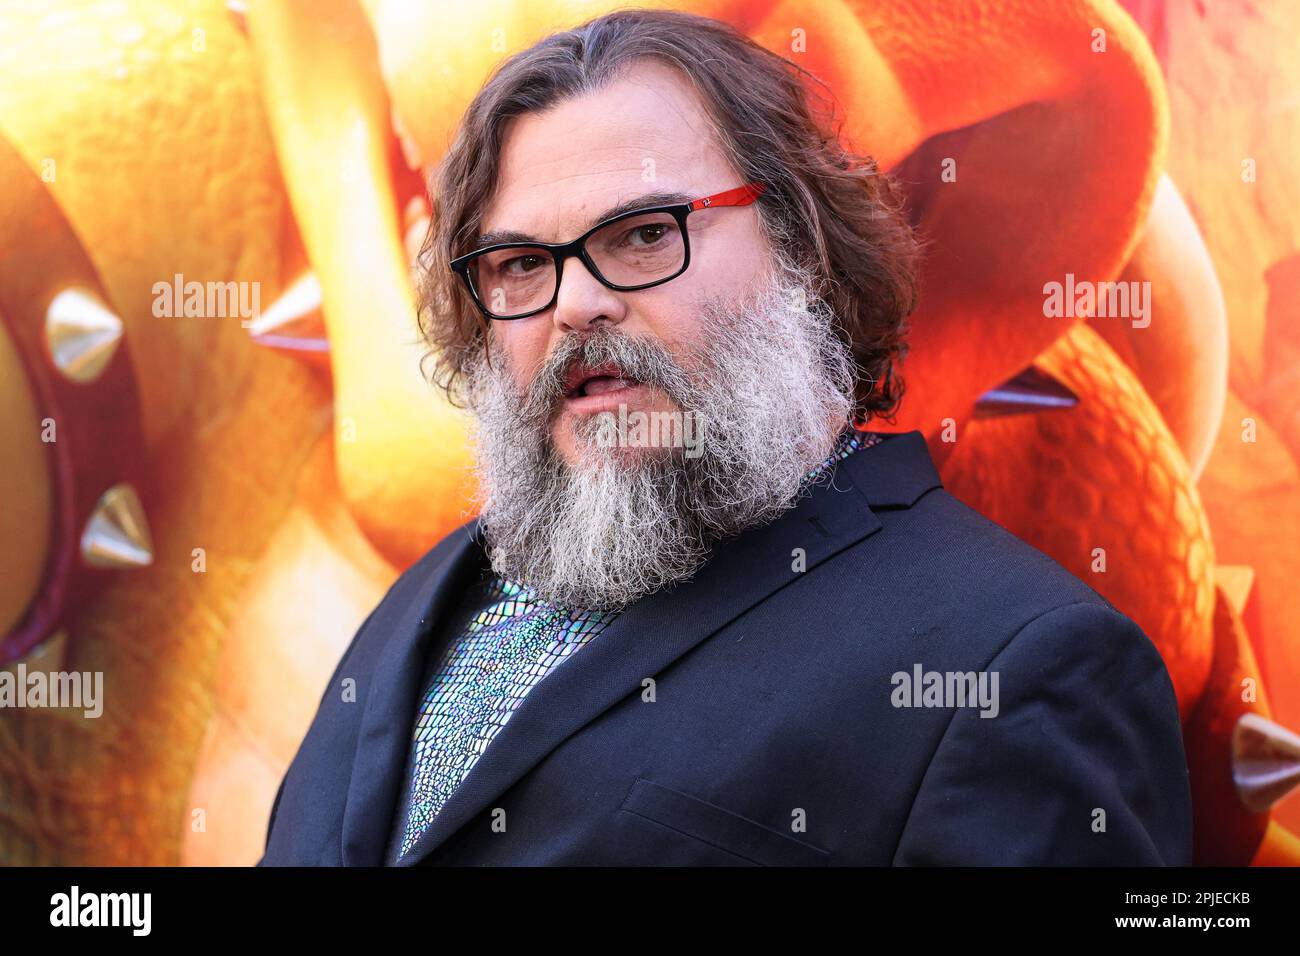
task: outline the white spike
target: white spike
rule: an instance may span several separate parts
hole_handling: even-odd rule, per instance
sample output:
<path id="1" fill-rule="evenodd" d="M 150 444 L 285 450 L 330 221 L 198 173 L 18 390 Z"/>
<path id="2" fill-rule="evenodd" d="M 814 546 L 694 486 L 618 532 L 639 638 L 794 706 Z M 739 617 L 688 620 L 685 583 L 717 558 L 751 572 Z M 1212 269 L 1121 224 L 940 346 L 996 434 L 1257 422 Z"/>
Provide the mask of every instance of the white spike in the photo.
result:
<path id="1" fill-rule="evenodd" d="M 99 377 L 112 359 L 123 336 L 123 321 L 105 306 L 96 296 L 82 289 L 67 289 L 55 296 L 46 312 L 45 334 L 49 352 L 55 366 L 65 377 L 80 384 L 88 384 Z"/>
<path id="2" fill-rule="evenodd" d="M 1232 744 L 1232 774 L 1240 797 L 1244 805 L 1253 812 L 1262 813 L 1270 808 L 1300 784 L 1300 736 L 1273 722 L 1256 714 L 1249 713 L 1242 716 L 1234 729 Z"/>
<path id="3" fill-rule="evenodd" d="M 81 553 L 86 563 L 96 567 L 111 568 L 126 568 L 147 566 L 153 562 L 153 546 L 141 502 L 135 490 L 128 484 L 118 484 L 101 495 L 81 537 Z"/>
<path id="4" fill-rule="evenodd" d="M 314 272 L 308 272 L 294 282 L 263 312 L 248 325 L 250 335 L 257 336 L 280 332 L 283 328 L 307 317 L 320 310 L 322 306 L 323 296 L 319 281 Z"/>

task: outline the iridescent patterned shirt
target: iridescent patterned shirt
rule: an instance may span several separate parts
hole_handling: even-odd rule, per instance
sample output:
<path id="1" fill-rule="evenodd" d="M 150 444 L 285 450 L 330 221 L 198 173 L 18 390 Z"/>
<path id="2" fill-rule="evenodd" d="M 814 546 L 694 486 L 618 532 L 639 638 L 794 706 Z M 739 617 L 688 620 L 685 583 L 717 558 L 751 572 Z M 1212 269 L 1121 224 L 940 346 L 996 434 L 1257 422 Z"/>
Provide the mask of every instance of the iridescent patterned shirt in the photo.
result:
<path id="1" fill-rule="evenodd" d="M 618 614 L 556 605 L 539 599 L 529 587 L 491 574 L 469 591 L 447 621 L 458 630 L 441 655 L 431 655 L 431 668 L 425 675 L 425 690 L 416 716 L 406 770 L 406 785 L 390 838 L 387 861 L 393 863 L 410 850 L 529 692 L 545 676 L 601 633 Z M 842 434 L 831 455 L 804 477 L 804 489 L 850 453 L 883 441 L 880 434 L 849 429 Z"/>

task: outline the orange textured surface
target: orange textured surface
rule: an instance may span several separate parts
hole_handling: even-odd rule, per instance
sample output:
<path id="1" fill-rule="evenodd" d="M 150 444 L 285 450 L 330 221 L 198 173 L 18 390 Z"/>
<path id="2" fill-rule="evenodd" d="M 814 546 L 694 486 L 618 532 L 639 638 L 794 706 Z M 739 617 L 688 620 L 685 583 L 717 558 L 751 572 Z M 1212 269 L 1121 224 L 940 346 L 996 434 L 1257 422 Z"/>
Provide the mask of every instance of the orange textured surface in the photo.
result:
<path id="1" fill-rule="evenodd" d="M 294 0 L 251 7 L 248 36 L 220 0 L 8 3 L 0 12 L 0 35 L 23 37 L 0 58 L 0 132 L 38 173 L 54 162 L 49 189 L 73 226 L 127 329 L 152 477 L 166 494 L 151 514 L 156 564 L 123 576 L 68 621 L 64 668 L 104 670 L 109 706 L 98 722 L 55 711 L 0 714 L 0 863 L 249 863 L 257 856 L 272 795 L 343 646 L 396 573 L 466 515 L 464 424 L 425 390 L 411 366 L 408 280 L 398 212 L 409 188 L 390 178 L 399 143 L 426 170 L 439 159 L 455 122 L 494 64 L 548 32 L 617 6 L 609 2 L 431 4 L 418 0 Z M 1300 545 L 1300 426 L 1294 387 L 1300 355 L 1300 124 L 1283 120 L 1300 114 L 1300 10 L 1244 0 L 1238 15 L 1196 4 L 1130 2 L 1137 25 L 1111 0 L 786 0 L 705 0 L 661 4 L 719 17 L 819 75 L 836 95 L 841 133 L 902 176 L 930 245 L 905 373 L 909 394 L 896 427 L 926 432 L 950 490 L 1064 564 L 1136 619 L 1159 647 L 1175 679 L 1196 786 L 1200 861 L 1288 860 L 1296 839 L 1274 822 L 1242 812 L 1225 781 L 1227 727 L 1241 710 L 1239 679 L 1260 672 L 1276 720 L 1300 727 Z M 254 345 L 236 320 L 154 318 L 151 285 L 166 278 L 261 282 L 263 308 L 302 266 L 321 279 L 330 374 Z M 1043 284 L 1069 273 L 1081 280 L 1123 277 L 1153 282 L 1160 324 L 1145 330 L 1043 316 Z M 1073 411 L 971 421 L 976 397 L 1033 362 L 1081 396 Z M 1261 171 L 1249 190 L 1239 175 L 1244 156 Z M 947 419 L 959 425 L 954 446 L 935 440 Z M 1275 815 L 1300 829 L 1300 800 Z M 937 181 L 942 161 L 955 161 L 956 181 Z M 1105 548 L 1106 573 L 1092 571 L 1096 547 Z M 192 570 L 194 548 L 204 548 L 207 570 Z M 1216 563 L 1240 572 L 1216 582 Z"/>

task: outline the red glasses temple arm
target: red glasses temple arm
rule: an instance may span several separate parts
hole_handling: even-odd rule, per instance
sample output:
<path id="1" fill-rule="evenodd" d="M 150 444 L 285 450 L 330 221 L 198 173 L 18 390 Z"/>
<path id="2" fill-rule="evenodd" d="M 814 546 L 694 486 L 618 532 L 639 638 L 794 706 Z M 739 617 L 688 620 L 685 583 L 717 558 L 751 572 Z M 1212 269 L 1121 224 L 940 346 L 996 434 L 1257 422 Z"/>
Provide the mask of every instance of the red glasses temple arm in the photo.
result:
<path id="1" fill-rule="evenodd" d="M 740 206 L 749 204 L 765 191 L 766 185 L 760 182 L 752 182 L 742 186 L 692 201 L 689 205 L 691 210 L 717 206 Z"/>

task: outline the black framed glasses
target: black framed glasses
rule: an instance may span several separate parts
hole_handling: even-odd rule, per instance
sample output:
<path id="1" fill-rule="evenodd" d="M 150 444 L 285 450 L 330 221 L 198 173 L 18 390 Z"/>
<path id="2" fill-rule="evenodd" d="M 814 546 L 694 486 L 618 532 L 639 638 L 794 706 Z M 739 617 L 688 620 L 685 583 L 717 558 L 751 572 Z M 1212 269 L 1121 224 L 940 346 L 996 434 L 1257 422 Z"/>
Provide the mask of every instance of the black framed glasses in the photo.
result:
<path id="1" fill-rule="evenodd" d="M 461 276 L 476 306 L 490 320 L 513 320 L 527 318 L 552 308 L 558 295 L 564 263 L 571 255 L 579 258 L 598 281 L 615 291 L 635 291 L 663 284 L 683 274 L 691 263 L 687 219 L 692 212 L 707 208 L 751 205 L 767 188 L 763 182 L 752 183 L 688 202 L 637 209 L 606 219 L 570 243 L 510 242 L 491 245 L 452 260 L 451 269 Z"/>

